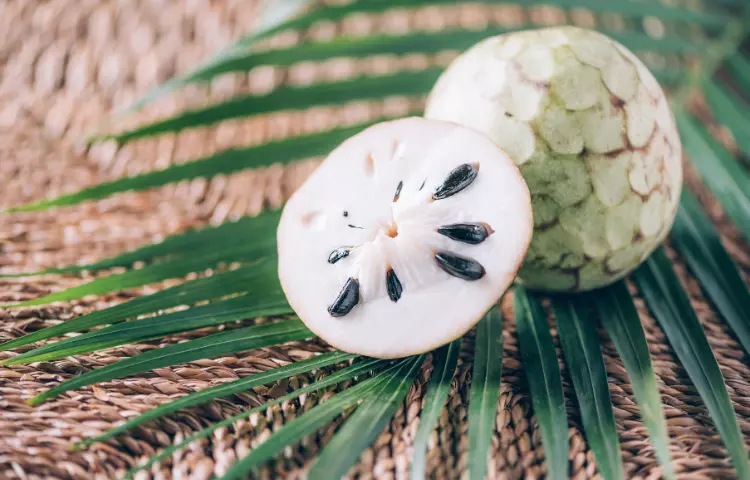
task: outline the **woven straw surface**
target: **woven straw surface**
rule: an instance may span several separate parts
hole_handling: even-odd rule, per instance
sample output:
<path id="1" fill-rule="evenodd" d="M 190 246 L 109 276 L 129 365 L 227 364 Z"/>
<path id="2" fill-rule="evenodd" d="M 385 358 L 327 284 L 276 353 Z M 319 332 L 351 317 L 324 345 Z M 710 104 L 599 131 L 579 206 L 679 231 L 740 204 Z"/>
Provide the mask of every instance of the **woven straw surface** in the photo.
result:
<path id="1" fill-rule="evenodd" d="M 81 134 L 100 127 L 108 112 L 156 84 L 193 65 L 249 28 L 256 14 L 254 2 L 239 0 L 7 0 L 0 2 L 0 192 L 0 208 L 69 191 L 100 181 L 188 160 L 219 149 L 385 116 L 399 116 L 420 105 L 418 101 L 399 99 L 259 117 L 129 145 L 120 149 L 108 144 L 86 151 L 75 145 Z M 111 478 L 144 457 L 207 424 L 315 379 L 309 374 L 171 416 L 77 454 L 67 450 L 70 444 L 174 397 L 312 355 L 327 348 L 318 342 L 291 344 L 173 367 L 72 392 L 37 408 L 25 406 L 24 399 L 77 374 L 159 346 L 207 333 L 203 331 L 56 361 L 0 369 L 0 478 Z M 0 270 L 10 272 L 89 261 L 149 242 L 186 228 L 256 212 L 266 205 L 279 205 L 315 165 L 314 159 L 285 169 L 278 166 L 211 181 L 196 180 L 145 193 L 121 195 L 103 202 L 51 212 L 5 216 L 0 223 Z M 664 402 L 676 467 L 682 478 L 732 478 L 734 474 L 708 413 L 660 330 L 638 300 Z M 490 478 L 538 478 L 544 475 L 543 455 L 520 360 L 513 321 L 506 320 L 503 381 L 490 457 Z M 141 115 L 141 120 L 245 91 L 263 91 L 281 82 L 304 83 L 323 78 L 341 78 L 363 72 L 418 68 L 432 63 L 443 64 L 451 55 L 396 57 L 385 56 L 354 62 L 333 60 L 321 65 L 300 65 L 283 72 L 268 68 L 223 78 L 209 87 L 192 87 Z M 143 477 L 166 478 L 210 478 L 288 421 L 333 393 L 308 397 L 226 430 L 178 455 Z M 670 250 L 720 363 L 744 434 L 750 435 L 750 362 L 680 259 Z M 605 332 L 600 332 L 627 475 L 633 478 L 657 478 L 660 473 L 622 364 Z M 402 407 L 373 446 L 365 452 L 350 474 L 364 478 L 406 478 L 429 363 Z M 433 438 L 427 468 L 433 478 L 461 478 L 467 458 L 467 397 L 470 380 L 471 342 L 467 342 L 448 402 Z M 378 30 L 438 29 L 452 23 L 482 26 L 488 12 L 479 7 L 422 10 L 417 14 L 393 12 L 380 19 L 352 18 L 340 26 L 324 25 L 306 34 L 317 38 Z M 0 310 L 0 341 L 156 290 L 159 286 L 40 308 Z M 335 423 L 284 454 L 261 472 L 261 478 L 298 477 L 336 427 Z M 31 298 L 83 282 L 79 276 L 0 280 L 0 302 Z M 575 479 L 597 477 L 596 465 L 584 439 L 566 377 L 570 419 L 570 472 Z M 690 184 L 695 186 L 747 280 L 750 273 L 749 249 L 689 171 Z M 492 9 L 489 21 L 510 24 L 523 20 L 523 10 L 509 6 Z M 559 11 L 531 11 L 532 20 L 542 23 L 560 21 Z M 593 19 L 580 11 L 572 20 L 585 25 Z M 292 33 L 275 41 L 281 44 L 299 40 Z M 512 318 L 508 298 L 503 303 L 506 319 Z"/>

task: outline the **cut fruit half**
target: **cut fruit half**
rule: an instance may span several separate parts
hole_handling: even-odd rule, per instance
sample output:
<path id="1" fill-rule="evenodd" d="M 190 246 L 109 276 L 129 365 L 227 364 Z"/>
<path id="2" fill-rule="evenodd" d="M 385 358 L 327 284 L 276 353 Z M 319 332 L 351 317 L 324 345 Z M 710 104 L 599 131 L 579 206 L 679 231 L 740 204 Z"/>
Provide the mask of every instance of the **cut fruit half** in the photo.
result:
<path id="1" fill-rule="evenodd" d="M 348 352 L 382 358 L 396 358 L 425 352 L 451 341 L 465 333 L 494 305 L 512 282 L 529 245 L 532 229 L 530 198 L 526 184 L 512 160 L 489 139 L 474 130 L 449 123 L 418 118 L 410 118 L 377 124 L 342 143 L 287 202 L 278 228 L 279 277 L 289 302 L 308 328 L 335 347 Z"/>

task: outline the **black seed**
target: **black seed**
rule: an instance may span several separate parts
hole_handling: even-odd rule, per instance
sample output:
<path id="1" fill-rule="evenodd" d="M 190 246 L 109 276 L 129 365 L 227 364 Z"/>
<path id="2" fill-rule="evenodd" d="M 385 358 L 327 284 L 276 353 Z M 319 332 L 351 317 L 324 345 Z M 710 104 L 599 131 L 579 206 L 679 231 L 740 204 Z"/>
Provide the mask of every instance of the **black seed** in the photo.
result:
<path id="1" fill-rule="evenodd" d="M 344 258 L 348 256 L 350 252 L 350 248 L 342 247 L 337 249 L 336 249 L 331 252 L 328 258 L 328 263 L 333 264 Z"/>
<path id="2" fill-rule="evenodd" d="M 343 215 L 344 217 L 348 217 L 349 214 L 348 211 L 343 211 Z"/>
<path id="3" fill-rule="evenodd" d="M 398 184 L 393 200 L 394 203 L 398 201 L 403 185 L 403 181 L 400 181 Z"/>
<path id="4" fill-rule="evenodd" d="M 388 295 L 390 299 L 394 302 L 396 302 L 400 299 L 403 289 L 401 284 L 393 269 L 389 268 L 386 275 L 386 283 Z"/>
<path id="5" fill-rule="evenodd" d="M 329 314 L 334 317 L 339 317 L 347 315 L 359 302 L 359 283 L 357 279 L 353 278 L 349 278 L 333 303 L 327 309 Z"/>
<path id="6" fill-rule="evenodd" d="M 450 172 L 443 183 L 433 192 L 432 199 L 437 200 L 447 198 L 461 191 L 470 185 L 475 179 L 478 173 L 478 164 L 464 164 L 457 167 Z"/>
<path id="7" fill-rule="evenodd" d="M 427 181 L 426 177 L 418 190 L 421 191 L 424 187 L 426 183 L 426 179 Z"/>
<path id="8" fill-rule="evenodd" d="M 483 277 L 485 273 L 484 267 L 475 260 L 469 258 L 446 252 L 440 252 L 435 255 L 436 262 L 444 271 L 451 275 L 465 280 L 472 281 L 477 280 Z"/>
<path id="9" fill-rule="evenodd" d="M 348 224 L 348 227 L 358 229 L 364 229 L 364 227 L 358 226 L 352 224 Z"/>
<path id="10" fill-rule="evenodd" d="M 442 226 L 437 229 L 437 232 L 447 237 L 460 242 L 471 244 L 478 244 L 484 241 L 492 232 L 491 228 L 486 223 L 459 223 Z"/>

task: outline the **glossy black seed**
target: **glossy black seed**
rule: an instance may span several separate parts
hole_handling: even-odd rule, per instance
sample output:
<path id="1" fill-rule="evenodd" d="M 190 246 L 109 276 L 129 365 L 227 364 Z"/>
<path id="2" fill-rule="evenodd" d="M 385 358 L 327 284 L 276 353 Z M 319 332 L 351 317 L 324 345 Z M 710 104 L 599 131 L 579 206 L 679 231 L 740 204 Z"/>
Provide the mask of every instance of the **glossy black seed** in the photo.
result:
<path id="1" fill-rule="evenodd" d="M 403 181 L 400 181 L 398 184 L 393 200 L 393 202 L 397 202 L 400 196 L 401 191 L 403 186 Z"/>
<path id="2" fill-rule="evenodd" d="M 403 288 L 400 282 L 393 269 L 389 268 L 386 275 L 386 283 L 388 295 L 392 302 L 396 302 L 400 299 L 402 294 Z"/>
<path id="3" fill-rule="evenodd" d="M 359 283 L 357 279 L 353 278 L 349 278 L 333 303 L 327 309 L 329 314 L 334 317 L 339 317 L 347 315 L 359 302 Z"/>
<path id="4" fill-rule="evenodd" d="M 444 199 L 453 195 L 461 191 L 470 185 L 475 179 L 478 173 L 478 164 L 464 164 L 457 167 L 450 172 L 443 183 L 437 187 L 432 196 L 434 200 Z"/>
<path id="5" fill-rule="evenodd" d="M 438 227 L 437 232 L 447 237 L 460 242 L 471 244 L 478 244 L 484 241 L 490 234 L 491 230 L 487 224 L 483 223 L 458 223 Z"/>
<path id="6" fill-rule="evenodd" d="M 480 263 L 473 259 L 446 252 L 439 252 L 434 256 L 438 264 L 445 272 L 451 275 L 465 280 L 472 281 L 482 278 L 485 274 L 485 269 Z"/>
<path id="7" fill-rule="evenodd" d="M 364 229 L 364 227 L 359 226 L 351 224 L 348 224 L 348 227 L 356 229 Z"/>
<path id="8" fill-rule="evenodd" d="M 426 183 L 426 179 L 427 180 L 426 178 L 421 185 L 418 190 L 421 191 L 424 187 Z"/>
<path id="9" fill-rule="evenodd" d="M 328 263 L 333 264 L 344 258 L 348 256 L 350 252 L 350 248 L 342 247 L 337 249 L 336 249 L 331 252 L 328 258 Z"/>
<path id="10" fill-rule="evenodd" d="M 346 211 L 343 211 L 343 215 L 344 217 L 348 217 L 349 214 L 348 211 L 344 210 Z"/>

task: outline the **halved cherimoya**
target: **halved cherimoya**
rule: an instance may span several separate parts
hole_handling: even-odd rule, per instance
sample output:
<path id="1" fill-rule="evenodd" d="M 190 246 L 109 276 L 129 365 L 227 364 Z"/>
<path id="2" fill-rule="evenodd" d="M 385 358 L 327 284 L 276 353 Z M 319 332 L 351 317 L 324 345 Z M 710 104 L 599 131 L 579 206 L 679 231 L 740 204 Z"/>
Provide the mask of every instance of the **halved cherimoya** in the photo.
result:
<path id="1" fill-rule="evenodd" d="M 278 230 L 279 277 L 289 302 L 308 328 L 334 346 L 344 351 L 382 358 L 396 358 L 425 352 L 451 341 L 468 331 L 510 286 L 529 246 L 533 226 L 529 191 L 513 161 L 488 138 L 474 130 L 450 123 L 413 117 L 374 125 L 338 146 L 286 204 Z"/>

